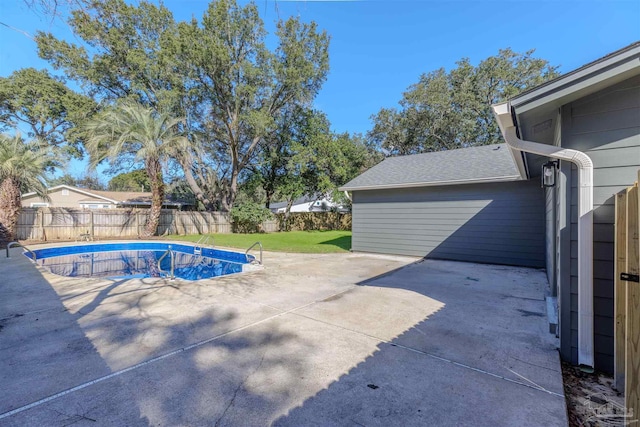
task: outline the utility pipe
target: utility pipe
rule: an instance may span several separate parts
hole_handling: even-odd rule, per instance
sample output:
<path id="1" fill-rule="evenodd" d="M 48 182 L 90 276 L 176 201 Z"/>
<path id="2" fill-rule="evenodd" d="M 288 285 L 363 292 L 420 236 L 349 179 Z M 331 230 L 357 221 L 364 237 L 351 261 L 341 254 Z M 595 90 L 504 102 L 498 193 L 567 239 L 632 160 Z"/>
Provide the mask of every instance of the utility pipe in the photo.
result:
<path id="1" fill-rule="evenodd" d="M 593 269 L 593 164 L 589 156 L 580 151 L 523 140 L 519 138 L 514 117 L 512 114 L 510 102 L 491 106 L 506 143 L 511 147 L 516 150 L 568 161 L 578 166 L 578 364 L 593 367 L 594 365 Z M 563 286 L 571 286 L 567 283 Z"/>

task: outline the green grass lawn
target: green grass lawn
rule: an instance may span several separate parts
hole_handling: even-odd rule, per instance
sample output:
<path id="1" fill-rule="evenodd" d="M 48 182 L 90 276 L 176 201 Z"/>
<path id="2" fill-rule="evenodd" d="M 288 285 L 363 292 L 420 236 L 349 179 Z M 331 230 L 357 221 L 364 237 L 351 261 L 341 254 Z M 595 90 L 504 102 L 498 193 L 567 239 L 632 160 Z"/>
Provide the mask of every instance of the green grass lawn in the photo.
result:
<path id="1" fill-rule="evenodd" d="M 347 252 L 351 247 L 351 231 L 292 231 L 286 232 L 251 234 L 214 234 L 214 245 L 217 246 L 245 249 L 257 241 L 261 242 L 265 251 L 291 252 L 304 253 L 326 253 Z M 184 236 L 172 235 L 167 238 L 178 240 L 184 240 L 192 242 L 196 242 L 203 236 L 199 235 L 188 235 Z"/>

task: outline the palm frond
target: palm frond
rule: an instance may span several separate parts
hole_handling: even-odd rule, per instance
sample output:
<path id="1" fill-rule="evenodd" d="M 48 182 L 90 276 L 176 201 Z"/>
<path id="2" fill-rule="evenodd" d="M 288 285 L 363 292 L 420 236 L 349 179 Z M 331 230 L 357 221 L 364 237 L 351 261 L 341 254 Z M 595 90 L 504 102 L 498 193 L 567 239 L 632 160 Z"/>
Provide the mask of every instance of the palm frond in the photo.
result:
<path id="1" fill-rule="evenodd" d="M 55 150 L 37 141 L 25 142 L 18 131 L 14 135 L 0 134 L 0 182 L 9 179 L 15 180 L 20 186 L 23 191 L 33 191 L 42 197 L 48 199 L 47 192 L 48 170 L 51 166 L 60 164 L 60 158 Z"/>

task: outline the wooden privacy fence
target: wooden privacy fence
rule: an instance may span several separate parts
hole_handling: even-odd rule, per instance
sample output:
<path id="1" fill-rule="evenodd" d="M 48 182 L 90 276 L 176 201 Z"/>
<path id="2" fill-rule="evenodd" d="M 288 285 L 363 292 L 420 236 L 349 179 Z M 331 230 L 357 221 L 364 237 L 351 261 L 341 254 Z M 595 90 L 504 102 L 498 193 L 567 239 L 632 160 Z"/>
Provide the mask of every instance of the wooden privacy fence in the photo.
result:
<path id="1" fill-rule="evenodd" d="M 640 210 L 638 192 L 638 182 L 633 186 L 616 194 L 615 207 L 616 212 L 615 229 L 615 337 L 614 341 L 615 351 L 614 373 L 616 388 L 625 393 L 625 404 L 628 416 L 627 421 L 640 419 L 640 285 L 638 277 L 640 273 L 640 243 L 639 238 Z"/>
<path id="2" fill-rule="evenodd" d="M 147 219 L 147 209 L 102 209 L 90 210 L 63 208 L 23 208 L 20 215 L 16 232 L 18 240 L 34 240 L 41 241 L 77 239 L 81 234 L 86 234 L 95 238 L 138 237 L 144 229 Z M 209 212 L 162 210 L 158 227 L 157 234 L 209 234 L 232 233 L 232 224 L 227 213 Z M 290 229 L 306 230 L 351 229 L 351 215 L 335 213 L 293 213 L 289 219 Z M 260 225 L 263 232 L 277 232 L 286 227 L 284 221 L 277 218 L 265 221 Z"/>

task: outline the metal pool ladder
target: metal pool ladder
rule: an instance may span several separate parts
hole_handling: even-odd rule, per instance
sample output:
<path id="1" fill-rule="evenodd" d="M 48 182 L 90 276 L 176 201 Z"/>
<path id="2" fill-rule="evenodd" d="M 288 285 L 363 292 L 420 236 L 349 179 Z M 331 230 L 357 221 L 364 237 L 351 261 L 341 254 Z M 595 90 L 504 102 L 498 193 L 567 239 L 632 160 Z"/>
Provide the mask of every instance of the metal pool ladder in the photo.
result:
<path id="1" fill-rule="evenodd" d="M 210 235 L 204 235 L 196 242 L 194 250 L 194 255 L 201 255 L 203 247 L 207 245 L 211 246 L 212 248 L 214 245 L 214 237 Z M 209 239 L 211 239 L 211 243 L 209 245 Z"/>
<path id="2" fill-rule="evenodd" d="M 32 259 L 35 263 L 36 259 L 36 253 L 16 241 L 7 244 L 6 251 L 6 257 L 10 259 L 10 254 L 9 249 L 12 247 L 21 247 L 31 254 L 32 255 Z"/>
<path id="3" fill-rule="evenodd" d="M 248 262 L 249 262 L 249 254 L 248 256 L 249 251 L 255 247 L 257 245 L 259 246 L 260 250 L 260 257 L 258 263 L 262 265 L 262 259 L 263 247 L 261 243 L 262 242 L 257 241 L 246 250 L 245 255 Z"/>
<path id="4" fill-rule="evenodd" d="M 171 246 L 169 246 L 166 252 L 159 258 L 157 262 L 158 270 L 162 273 L 168 273 L 163 270 L 162 271 L 161 264 L 162 260 L 169 254 L 171 258 L 170 257 L 171 263 L 170 274 L 169 278 L 172 280 L 175 279 L 174 271 L 175 269 L 175 256 L 174 252 L 171 248 Z"/>

